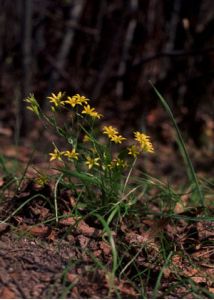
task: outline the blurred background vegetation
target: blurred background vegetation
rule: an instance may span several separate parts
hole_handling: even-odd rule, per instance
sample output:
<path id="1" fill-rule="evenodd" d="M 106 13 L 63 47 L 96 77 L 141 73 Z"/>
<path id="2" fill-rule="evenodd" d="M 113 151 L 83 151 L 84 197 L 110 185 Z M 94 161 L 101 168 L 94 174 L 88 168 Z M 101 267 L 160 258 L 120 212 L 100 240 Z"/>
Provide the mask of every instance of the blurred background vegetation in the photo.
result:
<path id="1" fill-rule="evenodd" d="M 207 141 L 212 140 L 214 127 L 212 118 L 214 86 L 214 0 L 208 0 L 53 0 L 0 0 L 0 101 L 1 105 L 0 116 L 0 134 L 7 135 L 11 132 L 23 136 L 28 136 L 35 124 L 34 118 L 26 111 L 23 99 L 33 92 L 45 108 L 46 98 L 51 92 L 65 91 L 70 95 L 79 93 L 93 100 L 98 110 L 105 115 L 106 120 L 110 120 L 124 131 L 148 128 L 161 142 L 166 143 L 169 138 L 169 122 L 166 115 L 160 106 L 148 81 L 152 81 L 167 100 L 172 108 L 178 123 L 184 133 L 197 147 L 206 146 Z"/>

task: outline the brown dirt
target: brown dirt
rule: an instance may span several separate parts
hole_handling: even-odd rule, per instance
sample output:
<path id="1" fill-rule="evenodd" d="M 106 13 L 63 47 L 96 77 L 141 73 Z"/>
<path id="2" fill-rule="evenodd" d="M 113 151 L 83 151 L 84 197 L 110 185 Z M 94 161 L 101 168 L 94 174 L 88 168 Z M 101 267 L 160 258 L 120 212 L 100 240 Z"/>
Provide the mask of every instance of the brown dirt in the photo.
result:
<path id="1" fill-rule="evenodd" d="M 16 226 L 1 224 L 0 229 L 0 298 L 113 298 L 141 298 L 139 281 L 134 280 L 130 284 L 130 280 L 137 271 L 131 266 L 127 268 L 121 278 L 113 278 L 111 273 L 112 263 L 112 252 L 109 243 L 104 238 L 102 230 L 92 226 L 83 220 L 76 219 L 72 217 L 62 220 L 58 226 L 34 225 L 28 225 L 28 220 L 22 213 L 11 219 L 11 224 L 17 224 Z M 138 227 L 133 226 L 134 222 L 123 223 L 118 232 L 112 232 L 119 251 L 119 255 L 123 257 L 125 265 L 135 256 L 135 267 L 139 270 L 148 270 L 152 275 L 145 288 L 147 297 L 151 297 L 159 273 L 165 263 L 161 250 L 161 241 L 159 236 L 166 234 L 168 239 L 173 241 L 175 248 L 172 257 L 172 264 L 164 268 L 160 289 L 157 295 L 162 298 L 196 298 L 195 294 L 191 292 L 176 279 L 180 276 L 185 280 L 190 279 L 198 288 L 204 287 L 212 294 L 214 287 L 214 265 L 213 232 L 214 222 L 196 222 L 192 224 L 181 219 L 176 225 L 168 220 L 154 220 L 144 219 Z M 200 216 L 200 210 L 190 211 L 188 216 Z M 129 245 L 125 252 L 121 250 L 123 244 Z M 170 285 L 179 285 L 170 292 Z M 142 274 L 142 278 L 146 283 L 146 279 Z M 207 298 L 204 293 L 201 298 Z"/>
<path id="2" fill-rule="evenodd" d="M 86 254 L 86 248 L 90 238 L 79 235 L 76 240 L 80 245 L 74 245 L 72 241 L 64 240 L 58 240 L 54 242 L 46 242 L 45 240 L 22 237 L 18 239 L 16 234 L 10 232 L 2 235 L 0 241 L 0 298 L 57 298 L 61 297 L 68 298 L 106 298 L 115 296 L 115 292 L 111 291 L 110 283 L 110 275 L 103 270 L 99 269 L 95 269 L 92 258 Z M 123 298 L 132 297 L 136 298 L 137 294 L 130 285 L 122 281 L 118 290 Z M 97 256 L 109 254 L 109 247 L 98 242 L 94 247 L 98 249 L 94 252 Z"/>

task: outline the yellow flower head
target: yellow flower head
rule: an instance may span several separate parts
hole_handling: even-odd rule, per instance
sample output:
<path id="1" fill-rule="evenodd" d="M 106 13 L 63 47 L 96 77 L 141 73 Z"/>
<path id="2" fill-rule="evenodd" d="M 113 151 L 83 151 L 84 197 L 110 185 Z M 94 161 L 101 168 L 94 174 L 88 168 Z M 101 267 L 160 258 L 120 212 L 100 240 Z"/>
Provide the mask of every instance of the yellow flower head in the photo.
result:
<path id="1" fill-rule="evenodd" d="M 154 152 L 154 149 L 152 144 L 150 140 L 150 137 L 146 135 L 145 134 L 138 131 L 136 132 L 134 132 L 135 140 L 139 143 L 141 150 L 152 153 Z"/>
<path id="2" fill-rule="evenodd" d="M 151 153 L 154 153 L 154 148 L 151 142 L 148 142 L 148 143 L 144 145 L 144 151 Z"/>
<path id="3" fill-rule="evenodd" d="M 115 143 L 117 144 L 121 144 L 123 140 L 126 140 L 126 138 L 125 138 L 120 135 L 115 135 L 113 136 L 112 136 L 110 140 Z"/>
<path id="4" fill-rule="evenodd" d="M 84 96 L 79 96 L 81 95 L 77 94 L 72 97 L 75 98 L 77 102 L 77 104 L 81 105 L 84 104 L 88 104 L 89 99 Z"/>
<path id="5" fill-rule="evenodd" d="M 103 115 L 97 112 L 95 112 L 91 115 L 93 118 L 100 119 L 102 116 L 103 118 Z"/>
<path id="6" fill-rule="evenodd" d="M 57 159 L 57 160 L 62 161 L 62 157 L 64 154 L 64 152 L 60 152 L 57 148 L 55 148 L 53 153 L 49 153 L 49 154 L 51 157 L 50 156 L 50 161 Z"/>
<path id="7" fill-rule="evenodd" d="M 72 107 L 76 107 L 74 106 L 79 105 L 88 104 L 89 99 L 84 96 L 81 96 L 78 94 L 75 95 L 71 97 L 68 97 L 66 101 L 64 102 L 70 104 Z"/>
<path id="8" fill-rule="evenodd" d="M 116 159 L 111 160 L 113 161 L 107 166 L 111 169 L 116 167 L 119 168 L 117 167 L 125 168 L 127 167 L 127 163 L 123 160 L 119 158 L 114 158 Z"/>
<path id="9" fill-rule="evenodd" d="M 115 143 L 119 143 L 118 144 L 122 143 L 123 139 L 124 140 L 126 139 L 120 135 L 119 135 L 118 131 L 115 127 L 111 126 L 104 126 L 103 129 L 103 134 L 106 134 L 111 141 Z"/>
<path id="10" fill-rule="evenodd" d="M 30 104 L 27 107 L 27 109 L 33 111 L 38 117 L 39 115 L 39 105 L 33 94 L 30 94 L 29 97 L 27 97 L 24 101 Z"/>
<path id="11" fill-rule="evenodd" d="M 44 175 L 40 175 L 39 177 L 35 178 L 35 183 L 42 187 L 47 184 L 49 180 L 48 176 Z"/>
<path id="12" fill-rule="evenodd" d="M 63 93 L 62 92 L 58 92 L 58 94 L 56 94 L 52 93 L 51 96 L 50 96 L 46 98 L 50 99 L 50 102 L 54 104 L 55 107 L 58 107 L 64 105 L 64 101 L 62 101 L 63 95 Z"/>
<path id="13" fill-rule="evenodd" d="M 86 134 L 83 136 L 83 142 L 85 142 L 86 143 L 91 141 L 90 137 Z"/>
<path id="14" fill-rule="evenodd" d="M 138 150 L 136 145 L 130 145 L 132 146 L 128 147 L 128 154 L 134 157 L 137 157 L 140 153 Z"/>
<path id="15" fill-rule="evenodd" d="M 100 164 L 97 162 L 101 159 L 99 158 L 93 158 L 88 156 L 86 159 L 86 160 L 85 164 L 89 167 L 87 168 L 90 169 L 95 166 L 99 166 Z"/>
<path id="16" fill-rule="evenodd" d="M 118 134 L 118 132 L 116 128 L 111 126 L 104 126 L 103 129 L 103 134 L 105 134 L 110 138 L 111 138 Z"/>
<path id="17" fill-rule="evenodd" d="M 94 110 L 96 109 L 89 106 L 91 105 L 87 104 L 89 105 L 84 106 L 84 108 L 82 112 L 82 114 L 85 114 L 91 116 L 93 118 L 97 118 L 99 119 L 103 116 Z"/>
<path id="18" fill-rule="evenodd" d="M 78 104 L 79 104 L 75 96 L 71 97 L 68 97 L 67 100 L 63 101 L 66 103 L 67 103 L 73 107 L 74 107 Z"/>
<path id="19" fill-rule="evenodd" d="M 63 153 L 64 155 L 65 156 L 69 158 L 67 159 L 72 159 L 70 160 L 74 159 L 78 160 L 79 153 L 77 153 L 75 149 L 70 150 L 72 151 L 68 151 L 68 150 Z"/>

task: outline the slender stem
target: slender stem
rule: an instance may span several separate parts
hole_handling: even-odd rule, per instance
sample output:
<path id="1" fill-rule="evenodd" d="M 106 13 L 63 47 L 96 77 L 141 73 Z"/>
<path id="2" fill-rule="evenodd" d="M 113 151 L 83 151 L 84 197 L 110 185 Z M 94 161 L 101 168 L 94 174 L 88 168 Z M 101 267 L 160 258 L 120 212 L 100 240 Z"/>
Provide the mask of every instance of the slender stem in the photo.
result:
<path id="1" fill-rule="evenodd" d="M 136 160 L 134 160 L 132 165 L 127 176 L 124 186 L 123 191 L 123 195 L 125 191 L 127 185 L 132 172 L 137 160 L 137 156 L 135 159 Z"/>
<path id="2" fill-rule="evenodd" d="M 62 173 L 59 177 L 57 181 L 56 182 L 54 189 L 54 198 L 55 214 L 55 218 L 57 224 L 58 222 L 58 218 L 59 220 L 58 215 L 58 208 L 57 197 L 57 193 L 58 185 L 60 181 L 64 174 Z"/>

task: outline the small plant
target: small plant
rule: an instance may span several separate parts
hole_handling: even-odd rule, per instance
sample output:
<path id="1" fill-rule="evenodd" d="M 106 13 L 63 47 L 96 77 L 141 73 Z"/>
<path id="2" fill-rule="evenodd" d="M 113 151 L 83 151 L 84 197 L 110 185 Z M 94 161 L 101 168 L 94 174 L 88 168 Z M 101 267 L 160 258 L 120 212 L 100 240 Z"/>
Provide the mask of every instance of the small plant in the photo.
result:
<path id="1" fill-rule="evenodd" d="M 79 194 L 81 194 L 81 198 L 89 209 L 104 209 L 107 214 L 112 213 L 112 209 L 117 203 L 121 204 L 121 199 L 125 199 L 128 204 L 132 194 L 127 189 L 127 185 L 137 158 L 144 153 L 153 153 L 154 149 L 149 136 L 142 132 L 137 131 L 133 133 L 133 140 L 129 141 L 119 133 L 118 129 L 110 125 L 101 127 L 100 128 L 98 122 L 103 116 L 92 107 L 89 99 L 84 96 L 77 94 L 71 97 L 64 93 L 60 92 L 56 94 L 52 93 L 48 98 L 50 105 L 50 112 L 44 113 L 33 94 L 24 100 L 28 103 L 27 108 L 32 111 L 43 121 L 46 128 L 49 125 L 54 128 L 59 136 L 63 137 L 67 145 L 63 150 L 60 146 L 53 142 L 53 150 L 49 154 L 51 162 L 57 160 L 62 164 L 58 168 L 60 175 L 57 184 L 61 183 L 72 189 Z M 67 111 L 69 122 L 59 125 L 57 119 L 57 114 Z"/>
<path id="2" fill-rule="evenodd" d="M 204 266 L 209 265 L 208 253 L 212 253 L 212 235 L 211 228 L 213 220 L 212 213 L 212 206 L 205 201 L 213 198 L 213 180 L 198 180 L 184 142 L 171 110 L 166 101 L 153 86 L 154 90 L 173 123 L 179 148 L 184 160 L 190 184 L 183 186 L 173 186 L 144 172 L 135 177 L 136 162 L 144 153 L 153 154 L 154 149 L 149 136 L 139 131 L 133 132 L 133 138 L 129 139 L 121 134 L 118 129 L 110 124 L 100 124 L 103 116 L 91 105 L 91 101 L 84 96 L 79 95 L 69 96 L 61 92 L 48 96 L 50 108 L 45 114 L 32 93 L 26 100 L 27 106 L 41 121 L 47 130 L 53 128 L 65 142 L 52 141 L 53 146 L 48 155 L 50 163 L 57 172 L 51 198 L 49 188 L 46 189 L 50 179 L 47 173 L 36 170 L 37 176 L 34 180 L 35 185 L 30 185 L 22 191 L 22 184 L 25 180 L 31 159 L 27 164 L 20 179 L 11 175 L 4 157 L 0 157 L 0 171 L 7 176 L 0 189 L 2 201 L 7 199 L 7 188 L 15 184 L 14 211 L 0 222 L 3 226 L 14 216 L 16 221 L 26 222 L 24 217 L 18 218 L 17 215 L 25 213 L 29 207 L 34 220 L 39 222 L 36 227 L 59 221 L 60 228 L 52 228 L 48 240 L 57 239 L 56 245 L 61 246 L 62 236 L 74 230 L 74 234 L 67 237 L 72 241 L 70 249 L 75 249 L 63 270 L 61 281 L 63 287 L 59 289 L 62 297 L 74 295 L 83 285 L 80 279 L 84 275 L 87 280 L 95 275 L 93 281 L 100 277 L 98 288 L 103 283 L 108 289 L 107 298 L 113 297 L 121 298 L 126 291 L 132 296 L 138 298 L 174 297 L 181 294 L 186 298 L 186 295 L 213 298 L 209 275 Z M 203 265 L 198 263 L 198 248 L 201 259 L 205 259 Z M 70 206 L 66 200 L 71 189 Z M 49 213 L 50 208 L 55 212 L 55 216 Z M 44 226 L 45 229 L 49 235 L 49 226 Z M 27 215 L 27 225 L 30 220 Z"/>

